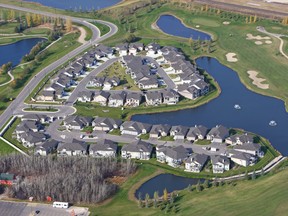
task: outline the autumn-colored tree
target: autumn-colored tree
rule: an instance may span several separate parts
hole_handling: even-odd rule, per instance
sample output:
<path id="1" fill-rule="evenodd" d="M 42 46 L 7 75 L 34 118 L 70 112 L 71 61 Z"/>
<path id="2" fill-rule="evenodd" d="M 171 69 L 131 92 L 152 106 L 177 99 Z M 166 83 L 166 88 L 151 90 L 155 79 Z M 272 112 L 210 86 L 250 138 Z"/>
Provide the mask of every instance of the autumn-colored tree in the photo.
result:
<path id="1" fill-rule="evenodd" d="M 66 31 L 68 32 L 72 31 L 72 22 L 70 18 L 67 18 L 66 21 Z"/>
<path id="2" fill-rule="evenodd" d="M 32 17 L 32 21 L 33 25 L 38 25 L 37 20 L 38 22 L 37 18 L 37 14 L 34 14 L 33 12 Z"/>
<path id="3" fill-rule="evenodd" d="M 14 10 L 10 10 L 8 13 L 8 20 L 15 20 L 15 11 Z"/>
<path id="4" fill-rule="evenodd" d="M 257 15 L 255 15 L 254 18 L 253 22 L 255 22 L 253 23 L 257 22 Z"/>
<path id="5" fill-rule="evenodd" d="M 168 192 L 166 188 L 165 188 L 163 192 L 163 200 L 166 201 L 168 200 Z"/>
<path id="6" fill-rule="evenodd" d="M 26 19 L 27 27 L 31 27 L 32 22 L 31 15 L 32 14 L 28 13 L 26 15 Z"/>

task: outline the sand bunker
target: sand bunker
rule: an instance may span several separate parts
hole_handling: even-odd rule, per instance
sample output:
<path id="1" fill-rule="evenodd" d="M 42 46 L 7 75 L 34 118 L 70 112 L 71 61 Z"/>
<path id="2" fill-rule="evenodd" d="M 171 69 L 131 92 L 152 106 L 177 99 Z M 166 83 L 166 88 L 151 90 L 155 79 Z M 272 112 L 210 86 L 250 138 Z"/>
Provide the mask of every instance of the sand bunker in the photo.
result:
<path id="1" fill-rule="evenodd" d="M 253 80 L 252 84 L 253 83 L 256 86 L 261 89 L 269 89 L 269 84 L 263 84 L 262 82 L 266 81 L 266 79 L 260 78 L 256 76 L 259 74 L 257 71 L 253 71 L 251 70 L 246 72 L 249 74 L 249 78 Z"/>
<path id="2" fill-rule="evenodd" d="M 227 53 L 226 56 L 227 61 L 230 62 L 236 62 L 239 60 L 236 58 L 236 54 L 234 53 Z"/>
<path id="3" fill-rule="evenodd" d="M 224 21 L 223 24 L 225 25 L 229 25 L 231 23 L 228 21 Z"/>
<path id="4" fill-rule="evenodd" d="M 255 41 L 255 44 L 258 45 L 262 45 L 264 43 L 260 41 Z"/>
<path id="5" fill-rule="evenodd" d="M 265 43 L 268 44 L 272 44 L 272 41 L 268 40 L 266 40 Z"/>
<path id="6" fill-rule="evenodd" d="M 267 36 L 263 37 L 259 35 L 255 36 L 254 36 L 251 34 L 247 34 L 246 36 L 248 37 L 245 39 L 250 40 L 270 40 L 271 38 Z"/>
<path id="7" fill-rule="evenodd" d="M 201 25 L 196 25 L 196 28 L 199 28 L 200 26 Z"/>

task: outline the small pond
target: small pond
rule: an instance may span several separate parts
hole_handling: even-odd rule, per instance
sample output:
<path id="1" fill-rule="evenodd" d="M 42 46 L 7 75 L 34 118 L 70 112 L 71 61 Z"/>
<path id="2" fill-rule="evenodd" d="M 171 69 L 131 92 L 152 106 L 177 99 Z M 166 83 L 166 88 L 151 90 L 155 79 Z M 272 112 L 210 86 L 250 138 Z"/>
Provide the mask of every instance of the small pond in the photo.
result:
<path id="1" fill-rule="evenodd" d="M 165 189 L 170 193 L 177 190 L 182 190 L 186 188 L 190 185 L 196 185 L 199 180 L 202 184 L 203 183 L 203 179 L 199 179 L 187 178 L 178 176 L 171 174 L 161 174 L 149 180 L 143 184 L 141 186 L 136 192 L 135 195 L 137 199 L 139 197 L 139 193 L 141 194 L 141 198 L 144 199 L 146 194 L 149 194 L 150 198 L 152 198 L 154 194 L 155 191 L 158 191 L 159 196 L 163 195 L 164 188 Z"/>
<path id="2" fill-rule="evenodd" d="M 13 66 L 18 65 L 21 61 L 22 57 L 29 53 L 32 48 L 39 42 L 44 40 L 46 39 L 40 38 L 29 38 L 31 39 L 26 39 L 19 41 L 18 42 L 6 45 L 1 45 L 0 48 L 1 57 L 0 60 L 0 66 L 9 62 L 13 62 Z"/>
<path id="3" fill-rule="evenodd" d="M 174 16 L 170 15 L 161 15 L 157 22 L 157 26 L 164 32 L 171 35 L 181 37 L 187 38 L 191 38 L 191 37 L 195 40 L 199 39 L 202 40 L 210 40 L 211 38 L 212 37 L 208 34 L 195 29 L 189 28 L 184 25 L 179 19 Z"/>
<path id="4" fill-rule="evenodd" d="M 34 2 L 42 4 L 42 5 L 51 7 L 65 10 L 82 11 L 98 10 L 104 8 L 109 7 L 118 3 L 122 1 L 120 0 L 80 0 L 82 1 L 76 0 L 26 0 L 24 1 L 30 2 Z"/>

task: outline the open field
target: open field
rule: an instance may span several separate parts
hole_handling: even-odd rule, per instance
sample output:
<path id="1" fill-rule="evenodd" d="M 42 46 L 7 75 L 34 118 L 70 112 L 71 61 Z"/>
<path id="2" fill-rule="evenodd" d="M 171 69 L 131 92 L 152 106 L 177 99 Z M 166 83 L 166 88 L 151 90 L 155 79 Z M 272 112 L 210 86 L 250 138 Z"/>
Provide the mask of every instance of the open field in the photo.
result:
<path id="1" fill-rule="evenodd" d="M 288 199 L 286 179 L 288 174 L 288 168 L 272 176 L 261 177 L 255 180 L 245 181 L 239 181 L 234 184 L 226 184 L 223 186 L 209 188 L 201 192 L 194 191 L 190 192 L 186 190 L 180 192 L 175 204 L 177 207 L 177 215 L 213 215 L 217 216 L 228 215 L 235 215 L 239 216 L 246 215 L 254 215 L 257 208 L 257 215 L 269 216 L 272 215 L 279 216 L 286 215 L 287 209 Z M 120 191 L 111 199 L 99 206 L 89 208 L 93 215 L 113 215 L 116 211 L 118 215 L 146 215 L 167 215 L 158 208 L 154 209 L 153 207 L 140 209 L 137 205 L 137 201 L 133 200 L 133 195 L 138 187 L 150 177 L 162 171 L 150 165 L 142 164 L 139 168 L 138 172 L 126 182 L 122 185 Z M 269 205 L 264 204 L 269 200 Z M 169 215 L 175 214 L 170 211 Z M 224 204 L 226 208 L 222 208 Z"/>

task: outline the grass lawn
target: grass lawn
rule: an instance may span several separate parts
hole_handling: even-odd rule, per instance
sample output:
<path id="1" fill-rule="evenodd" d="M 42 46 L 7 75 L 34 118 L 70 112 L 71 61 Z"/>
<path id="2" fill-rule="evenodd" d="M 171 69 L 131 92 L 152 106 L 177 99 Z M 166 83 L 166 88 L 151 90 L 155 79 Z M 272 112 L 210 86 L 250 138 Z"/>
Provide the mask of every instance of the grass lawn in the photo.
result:
<path id="1" fill-rule="evenodd" d="M 98 74 L 98 77 L 100 77 L 104 76 L 112 78 L 114 76 L 119 78 L 120 80 L 120 85 L 116 87 L 113 88 L 113 90 L 123 90 L 125 86 L 126 88 L 132 90 L 139 90 L 139 88 L 135 85 L 133 80 L 129 75 L 125 73 L 125 68 L 121 66 L 121 64 L 120 62 L 116 62 Z"/>
<path id="2" fill-rule="evenodd" d="M 97 22 L 92 22 L 92 24 L 96 26 L 100 31 L 101 32 L 101 36 L 105 35 L 106 34 L 110 31 L 110 28 L 107 26 Z"/>
<path id="3" fill-rule="evenodd" d="M 28 152 L 28 149 L 23 146 L 17 139 L 12 137 L 15 130 L 18 124 L 19 125 L 21 121 L 21 119 L 20 118 L 16 118 L 16 119 L 6 132 L 3 134 L 3 138 L 4 138 L 8 141 L 16 146 L 20 149 L 24 151 L 24 152 Z"/>
<path id="4" fill-rule="evenodd" d="M 47 28 L 41 28 L 35 27 L 37 28 L 29 28 L 23 31 L 25 32 L 22 32 L 26 35 L 36 35 L 34 34 L 39 35 L 37 34 L 47 35 L 49 34 L 51 30 Z"/>
<path id="5" fill-rule="evenodd" d="M 204 139 L 202 140 L 198 140 L 194 142 L 194 144 L 201 145 L 207 145 L 211 144 L 211 141 L 209 140 Z"/>
<path id="6" fill-rule="evenodd" d="M 0 155 L 4 155 L 9 154 L 15 152 L 16 152 L 16 150 L 3 141 L 1 139 L 0 142 Z"/>
<path id="7" fill-rule="evenodd" d="M 18 27 L 19 25 L 19 23 L 6 23 L 8 24 L 0 25 L 0 34 L 15 34 L 15 27 Z"/>
<path id="8" fill-rule="evenodd" d="M 150 136 L 149 134 L 142 134 L 138 137 L 142 140 L 148 140 Z"/>
<path id="9" fill-rule="evenodd" d="M 288 168 L 273 175 L 264 176 L 255 180 L 245 181 L 238 181 L 234 184 L 225 184 L 224 186 L 214 187 L 198 192 L 194 191 L 190 192 L 186 190 L 181 191 L 175 202 L 177 209 L 177 215 L 200 215 L 209 216 L 213 215 L 217 216 L 228 215 L 235 215 L 240 216 L 251 215 L 255 215 L 255 210 L 257 210 L 257 215 L 269 216 L 272 215 L 279 216 L 286 215 L 288 208 L 288 196 L 287 192 L 288 188 L 286 181 L 288 173 Z M 138 172 L 124 183 L 118 193 L 110 200 L 90 209 L 93 216 L 100 215 L 113 215 L 116 211 L 118 215 L 132 216 L 134 215 L 168 215 L 159 209 L 160 208 L 154 209 L 153 207 L 140 209 L 137 205 L 137 201 L 133 200 L 133 195 L 135 191 L 146 179 L 151 177 L 157 173 L 162 173 L 152 165 L 144 164 L 139 166 Z M 175 215 L 171 211 L 167 214 L 170 215 Z M 266 204 L 268 199 L 270 204 L 264 205 Z"/>

